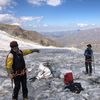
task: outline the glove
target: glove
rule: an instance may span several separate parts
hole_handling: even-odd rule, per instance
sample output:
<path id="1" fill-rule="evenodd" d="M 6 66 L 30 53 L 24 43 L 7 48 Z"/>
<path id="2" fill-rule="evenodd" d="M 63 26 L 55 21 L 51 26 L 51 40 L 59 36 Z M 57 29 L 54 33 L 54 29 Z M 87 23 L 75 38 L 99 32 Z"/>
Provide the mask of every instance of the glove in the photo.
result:
<path id="1" fill-rule="evenodd" d="M 33 49 L 33 52 L 35 52 L 39 53 L 41 51 L 38 49 Z"/>
<path id="2" fill-rule="evenodd" d="M 29 80 L 33 82 L 38 78 L 35 77 L 33 77 L 29 79 Z"/>

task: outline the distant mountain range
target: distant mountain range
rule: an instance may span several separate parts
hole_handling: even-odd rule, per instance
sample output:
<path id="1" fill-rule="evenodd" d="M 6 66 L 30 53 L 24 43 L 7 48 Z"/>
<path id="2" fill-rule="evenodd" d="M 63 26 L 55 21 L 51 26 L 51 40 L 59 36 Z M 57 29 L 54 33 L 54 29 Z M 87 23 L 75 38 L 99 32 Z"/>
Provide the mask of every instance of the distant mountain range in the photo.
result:
<path id="1" fill-rule="evenodd" d="M 77 29 L 79 30 L 66 31 L 62 32 L 64 31 L 60 32 L 53 32 L 43 33 L 44 35 L 48 37 L 53 39 L 54 40 L 62 42 L 61 43 L 61 45 L 66 46 L 71 46 L 81 48 L 83 49 L 87 47 L 85 46 L 89 43 L 91 43 L 92 44 L 94 49 L 98 51 L 100 50 L 100 28 L 94 28 L 90 29 L 82 30 Z"/>
<path id="2" fill-rule="evenodd" d="M 58 43 L 55 41 L 46 37 L 43 35 L 35 31 L 31 31 L 25 30 L 20 27 L 16 25 L 1 24 L 0 24 L 0 30 L 7 32 L 9 35 L 21 38 L 33 41 L 34 42 L 38 43 L 42 45 L 49 46 L 49 45 L 56 46 L 60 46 L 59 43 Z"/>
<path id="3" fill-rule="evenodd" d="M 44 32 L 39 33 L 35 31 L 31 31 L 25 30 L 20 27 L 16 25 L 0 24 L 0 30 L 7 32 L 9 35 L 24 39 L 30 40 L 34 42 L 38 43 L 42 45 L 48 46 L 50 45 L 54 46 L 58 46 L 62 47 L 60 46 L 74 47 L 82 49 L 85 49 L 87 44 L 90 43 L 93 45 L 93 49 L 97 51 L 100 51 L 100 28 L 95 28 L 83 30 L 78 30 L 80 29 L 76 30 L 69 31 L 55 32 L 46 32 L 42 33 Z"/>

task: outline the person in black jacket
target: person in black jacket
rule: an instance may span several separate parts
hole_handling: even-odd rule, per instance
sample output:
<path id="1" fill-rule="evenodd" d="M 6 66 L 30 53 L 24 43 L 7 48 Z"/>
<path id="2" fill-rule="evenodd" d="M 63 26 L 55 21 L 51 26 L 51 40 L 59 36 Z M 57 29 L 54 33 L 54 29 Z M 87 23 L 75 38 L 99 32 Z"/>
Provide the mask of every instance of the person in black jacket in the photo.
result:
<path id="1" fill-rule="evenodd" d="M 20 86 L 22 86 L 23 100 L 28 100 L 28 96 L 27 81 L 27 75 L 26 70 L 25 61 L 23 56 L 30 54 L 34 52 L 38 52 L 39 54 L 39 50 L 37 49 L 33 49 L 21 50 L 19 49 L 17 41 L 14 41 L 10 42 L 10 45 L 11 49 L 8 55 L 7 54 L 6 63 L 6 70 L 7 68 L 8 76 L 12 79 L 10 80 L 14 80 L 14 86 L 15 84 L 13 92 L 12 100 L 18 100 L 18 95 L 20 88 Z"/>
<path id="2" fill-rule="evenodd" d="M 89 44 L 88 43 L 87 48 L 84 53 L 85 58 L 85 62 L 86 74 L 89 74 L 91 77 L 92 73 L 92 66 L 93 56 L 93 52 L 91 44 Z"/>

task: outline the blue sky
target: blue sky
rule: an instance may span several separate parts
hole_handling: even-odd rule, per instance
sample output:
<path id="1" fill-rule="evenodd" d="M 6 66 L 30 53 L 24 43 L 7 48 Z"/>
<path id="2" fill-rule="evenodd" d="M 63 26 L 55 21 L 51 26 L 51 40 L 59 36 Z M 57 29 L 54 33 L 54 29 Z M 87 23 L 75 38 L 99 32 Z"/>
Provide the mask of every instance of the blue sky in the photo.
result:
<path id="1" fill-rule="evenodd" d="M 88 28 L 99 27 L 100 25 L 100 0 L 0 0 L 0 23 L 9 24 L 20 25 L 22 28 L 41 32 L 48 31 L 63 31 L 77 29 L 83 29 Z"/>

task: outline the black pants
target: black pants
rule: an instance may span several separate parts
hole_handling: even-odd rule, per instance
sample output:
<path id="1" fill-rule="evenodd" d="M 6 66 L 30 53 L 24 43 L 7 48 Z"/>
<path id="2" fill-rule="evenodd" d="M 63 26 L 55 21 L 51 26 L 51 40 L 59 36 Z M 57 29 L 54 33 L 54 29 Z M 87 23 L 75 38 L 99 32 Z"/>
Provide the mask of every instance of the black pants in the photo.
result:
<path id="1" fill-rule="evenodd" d="M 86 73 L 87 73 L 91 74 L 92 72 L 92 61 L 85 61 L 85 63 Z"/>
<path id="2" fill-rule="evenodd" d="M 14 78 L 14 82 L 15 86 L 13 92 L 13 99 L 19 100 L 18 99 L 18 95 L 20 88 L 20 86 L 22 86 L 23 98 L 27 98 L 28 96 L 27 82 L 27 79 L 26 74 L 22 76 L 18 76 Z"/>

